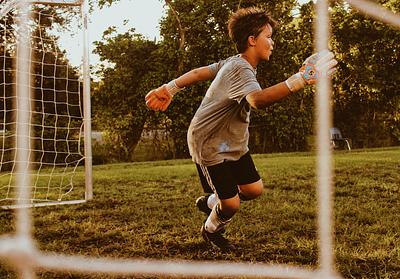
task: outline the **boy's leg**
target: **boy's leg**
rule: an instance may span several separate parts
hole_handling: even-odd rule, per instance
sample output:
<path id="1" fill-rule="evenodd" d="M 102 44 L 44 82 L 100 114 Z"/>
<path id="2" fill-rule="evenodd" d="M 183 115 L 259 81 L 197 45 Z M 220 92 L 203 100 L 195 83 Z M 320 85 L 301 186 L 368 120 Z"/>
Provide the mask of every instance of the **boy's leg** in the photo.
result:
<path id="1" fill-rule="evenodd" d="M 241 200 L 247 200 L 254 199 L 263 193 L 263 186 L 262 182 L 249 153 L 247 153 L 237 161 L 232 161 L 208 167 L 201 166 L 203 173 L 212 189 L 214 189 L 220 200 L 218 204 L 213 209 L 202 228 L 202 234 L 205 239 L 217 246 L 222 250 L 235 250 L 234 246 L 225 238 L 223 237 L 221 233 L 231 220 L 234 215 L 239 209 Z"/>
<path id="2" fill-rule="evenodd" d="M 202 187 L 205 194 L 206 193 L 210 194 L 214 193 L 213 189 L 211 187 L 208 183 L 207 179 L 204 175 L 200 165 L 198 164 L 196 164 L 196 169 L 197 169 L 201 184 Z"/>
<path id="3" fill-rule="evenodd" d="M 240 200 L 237 194 L 235 197 L 228 199 L 221 199 L 219 204 L 216 204 L 201 229 L 202 237 L 208 242 L 217 247 L 221 250 L 227 252 L 236 250 L 236 248 L 229 240 L 224 237 L 225 228 L 231 221 L 233 216 L 236 211 L 232 212 L 231 209 L 236 206 L 240 205 Z M 227 215 L 220 209 L 225 207 L 225 211 L 231 212 L 232 215 Z"/>
<path id="4" fill-rule="evenodd" d="M 208 216 L 211 212 L 212 208 L 219 202 L 217 195 L 215 195 L 213 190 L 209 184 L 202 170 L 200 165 L 196 164 L 196 166 L 200 180 L 203 191 L 207 194 L 196 199 L 196 204 L 197 208 Z"/>
<path id="5" fill-rule="evenodd" d="M 208 182 L 211 188 L 215 190 L 215 196 L 219 197 L 219 202 L 213 208 L 207 219 L 202 227 L 202 235 L 204 239 L 224 251 L 228 251 L 235 250 L 235 248 L 223 235 L 225 228 L 230 222 L 233 216 L 239 208 L 240 204 L 240 200 L 238 196 L 238 185 L 229 163 L 225 162 L 214 166 L 205 167 L 207 166 L 201 166 L 202 171 Z"/>
<path id="6" fill-rule="evenodd" d="M 242 201 L 247 201 L 252 200 L 262 195 L 264 188 L 264 186 L 262 181 L 261 179 L 253 183 L 247 184 L 239 185 L 239 196 Z"/>
<path id="7" fill-rule="evenodd" d="M 200 211 L 204 213 L 205 213 L 208 217 L 211 212 L 212 208 L 217 204 L 219 203 L 219 201 L 218 197 L 214 194 L 208 194 L 210 195 L 201 196 L 197 198 L 195 203 L 197 207 Z"/>
<path id="8" fill-rule="evenodd" d="M 211 200 L 209 203 L 210 207 L 214 208 L 215 204 L 219 203 L 219 208 L 222 214 L 229 220 L 238 210 L 240 205 L 240 201 L 238 197 L 238 182 L 235 176 L 232 172 L 233 171 L 230 162 L 224 162 L 213 166 L 201 166 L 202 171 L 207 180 L 208 183 L 211 189 L 212 188 L 214 192 L 214 196 L 210 196 L 209 200 L 216 197 L 218 199 L 214 199 L 214 203 L 213 205 Z"/>
<path id="9" fill-rule="evenodd" d="M 237 161 L 231 163 L 235 173 L 237 177 L 239 192 L 239 196 L 242 201 L 246 201 L 254 199 L 260 196 L 263 192 L 264 186 L 249 152 L 244 155 Z"/>

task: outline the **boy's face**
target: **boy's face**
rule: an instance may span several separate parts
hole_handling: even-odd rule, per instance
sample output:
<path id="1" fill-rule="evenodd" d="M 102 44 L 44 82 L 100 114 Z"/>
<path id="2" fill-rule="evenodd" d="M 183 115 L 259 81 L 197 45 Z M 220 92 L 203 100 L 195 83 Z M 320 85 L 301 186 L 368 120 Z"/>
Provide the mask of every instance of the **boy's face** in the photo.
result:
<path id="1" fill-rule="evenodd" d="M 273 32 L 272 28 L 270 24 L 267 24 L 264 28 L 264 30 L 256 37 L 256 41 L 255 48 L 256 46 L 256 51 L 261 61 L 262 60 L 269 60 L 270 56 L 272 53 L 274 43 L 272 39 L 272 32 Z"/>

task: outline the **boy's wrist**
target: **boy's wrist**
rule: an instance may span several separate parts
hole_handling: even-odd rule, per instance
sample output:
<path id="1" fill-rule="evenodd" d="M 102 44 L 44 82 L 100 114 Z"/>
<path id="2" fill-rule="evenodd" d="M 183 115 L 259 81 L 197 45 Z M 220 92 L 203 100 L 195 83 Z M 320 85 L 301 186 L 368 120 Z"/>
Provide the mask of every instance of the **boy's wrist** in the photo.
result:
<path id="1" fill-rule="evenodd" d="M 298 72 L 287 79 L 285 82 L 287 86 L 292 93 L 297 91 L 303 88 L 306 84 L 301 72 Z"/>
<path id="2" fill-rule="evenodd" d="M 184 88 L 179 87 L 176 83 L 176 79 L 175 79 L 171 81 L 167 84 L 166 88 L 168 92 L 171 96 L 172 97 L 177 93 L 185 88 L 183 87 Z"/>

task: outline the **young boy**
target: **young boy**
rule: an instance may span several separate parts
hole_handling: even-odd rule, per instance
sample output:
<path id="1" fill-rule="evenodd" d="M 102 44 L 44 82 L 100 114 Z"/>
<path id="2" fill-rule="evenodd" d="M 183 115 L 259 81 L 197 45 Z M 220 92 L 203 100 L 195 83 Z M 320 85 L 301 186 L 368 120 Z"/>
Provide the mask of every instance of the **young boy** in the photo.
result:
<path id="1" fill-rule="evenodd" d="M 213 194 L 198 198 L 196 202 L 197 207 L 208 216 L 201 229 L 203 238 L 223 251 L 231 251 L 236 249 L 224 236 L 225 228 L 239 208 L 241 201 L 254 199 L 262 194 L 264 186 L 250 155 L 248 145 L 249 134 L 248 130 L 250 113 L 251 108 L 262 109 L 301 89 L 307 84 L 313 84 L 321 74 L 332 74 L 337 63 L 331 52 L 326 51 L 310 56 L 304 63 L 300 71 L 283 82 L 267 88 L 262 89 L 256 79 L 256 68 L 261 61 L 268 60 L 273 50 L 274 43 L 272 39 L 273 29 L 276 25 L 276 21 L 262 9 L 252 7 L 239 10 L 232 15 L 228 24 L 229 34 L 235 44 L 239 54 L 216 63 L 189 71 L 176 79 L 148 93 L 145 98 L 147 106 L 151 109 L 165 111 L 176 93 L 188 86 L 200 81 L 213 80 L 190 124 L 187 137 L 190 154 L 198 169 L 204 192 Z"/>

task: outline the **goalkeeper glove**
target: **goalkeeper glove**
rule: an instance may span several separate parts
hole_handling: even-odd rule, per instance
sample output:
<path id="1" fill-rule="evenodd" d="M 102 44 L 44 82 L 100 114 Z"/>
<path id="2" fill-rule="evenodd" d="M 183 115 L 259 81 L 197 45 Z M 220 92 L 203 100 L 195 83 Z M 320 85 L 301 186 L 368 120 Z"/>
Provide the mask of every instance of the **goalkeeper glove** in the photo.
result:
<path id="1" fill-rule="evenodd" d="M 164 85 L 156 89 L 152 90 L 145 96 L 146 106 L 151 109 L 157 111 L 165 111 L 168 107 L 172 101 L 172 97 L 178 92 L 184 89 L 177 86 L 175 80 L 171 80 L 168 84 L 164 84 Z"/>
<path id="2" fill-rule="evenodd" d="M 295 74 L 288 78 L 285 82 L 291 92 L 297 91 L 303 88 L 307 84 L 315 84 L 322 74 L 325 74 L 329 76 L 334 73 L 337 62 L 334 58 L 333 53 L 327 50 L 325 50 L 318 53 L 316 53 L 307 58 L 304 62 L 298 73 Z"/>

